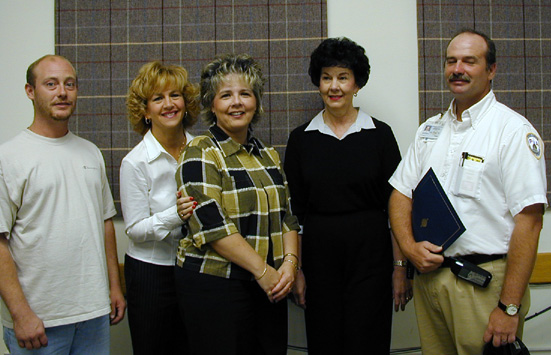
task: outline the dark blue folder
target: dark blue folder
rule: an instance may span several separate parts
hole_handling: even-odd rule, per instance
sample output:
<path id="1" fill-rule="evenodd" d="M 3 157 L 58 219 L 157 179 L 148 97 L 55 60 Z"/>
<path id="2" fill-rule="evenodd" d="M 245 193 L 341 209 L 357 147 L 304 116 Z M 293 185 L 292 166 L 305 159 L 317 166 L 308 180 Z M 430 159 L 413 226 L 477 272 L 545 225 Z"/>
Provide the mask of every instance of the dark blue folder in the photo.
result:
<path id="1" fill-rule="evenodd" d="M 434 172 L 431 167 L 413 191 L 412 222 L 412 226 L 414 237 L 417 242 L 424 241 L 428 241 L 436 245 L 441 246 L 445 250 L 466 230 L 438 180 Z"/>

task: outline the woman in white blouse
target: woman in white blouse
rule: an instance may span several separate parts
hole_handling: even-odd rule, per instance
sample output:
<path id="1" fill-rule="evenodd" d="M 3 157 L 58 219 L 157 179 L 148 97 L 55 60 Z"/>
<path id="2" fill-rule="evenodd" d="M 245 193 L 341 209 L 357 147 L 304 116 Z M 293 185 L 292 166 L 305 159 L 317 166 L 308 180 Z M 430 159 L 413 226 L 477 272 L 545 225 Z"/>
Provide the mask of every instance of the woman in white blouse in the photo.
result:
<path id="1" fill-rule="evenodd" d="M 174 271 L 175 255 L 178 242 L 182 237 L 182 227 L 193 211 L 195 204 L 192 197 L 183 198 L 178 195 L 175 177 L 178 157 L 185 146 L 193 137 L 185 130 L 195 123 L 199 110 L 198 87 L 189 82 L 187 70 L 179 66 L 164 65 L 159 62 L 151 62 L 143 66 L 129 88 L 127 100 L 128 117 L 135 131 L 143 135 L 143 139 L 122 161 L 120 173 L 120 192 L 122 209 L 129 245 L 125 258 L 125 275 L 127 292 L 128 316 L 134 354 L 186 354 L 187 344 L 184 326 L 179 314 L 174 284 Z"/>

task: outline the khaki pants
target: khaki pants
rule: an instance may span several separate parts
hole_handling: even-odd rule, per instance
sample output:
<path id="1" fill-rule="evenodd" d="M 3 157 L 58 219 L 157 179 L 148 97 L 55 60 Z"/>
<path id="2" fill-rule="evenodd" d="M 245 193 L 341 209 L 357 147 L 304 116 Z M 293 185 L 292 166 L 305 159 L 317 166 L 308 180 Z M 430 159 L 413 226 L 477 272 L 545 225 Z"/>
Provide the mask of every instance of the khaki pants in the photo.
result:
<path id="1" fill-rule="evenodd" d="M 482 288 L 474 285 L 455 276 L 449 268 L 442 268 L 426 274 L 415 275 L 414 286 L 414 296 L 416 313 L 423 355 L 477 355 L 482 354 L 484 345 L 483 336 L 488 324 L 490 314 L 497 305 L 503 283 L 506 266 L 506 259 L 501 259 L 478 265 L 493 274 L 493 278 L 487 288 Z M 529 290 L 527 289 L 521 304 L 519 328 L 516 335 L 521 339 L 524 322 L 524 318 L 529 310 L 530 300 Z"/>

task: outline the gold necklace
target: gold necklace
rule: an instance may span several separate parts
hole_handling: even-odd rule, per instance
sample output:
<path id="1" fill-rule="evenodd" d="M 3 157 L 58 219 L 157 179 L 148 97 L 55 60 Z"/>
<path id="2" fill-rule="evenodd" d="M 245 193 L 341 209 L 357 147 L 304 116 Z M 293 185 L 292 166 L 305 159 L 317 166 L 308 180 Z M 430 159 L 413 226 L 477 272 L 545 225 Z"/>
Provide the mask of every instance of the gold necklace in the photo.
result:
<path id="1" fill-rule="evenodd" d="M 185 148 L 187 142 L 187 138 L 184 132 L 184 137 L 181 147 L 180 146 L 179 156 L 181 156 Z"/>

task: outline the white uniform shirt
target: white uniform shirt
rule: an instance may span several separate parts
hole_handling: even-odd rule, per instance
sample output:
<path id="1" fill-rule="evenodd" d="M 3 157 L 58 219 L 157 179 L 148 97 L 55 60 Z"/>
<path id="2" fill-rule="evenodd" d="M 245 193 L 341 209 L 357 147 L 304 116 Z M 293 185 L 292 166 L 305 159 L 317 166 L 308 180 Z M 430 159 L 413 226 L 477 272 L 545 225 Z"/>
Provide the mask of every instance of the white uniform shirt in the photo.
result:
<path id="1" fill-rule="evenodd" d="M 128 153 L 121 163 L 120 174 L 120 185 L 121 205 L 126 228 L 126 233 L 130 240 L 127 254 L 138 260 L 158 265 L 174 265 L 178 242 L 183 236 L 181 230 L 183 223 L 177 213 L 176 200 L 177 185 L 175 179 L 175 174 L 177 167 L 177 160 L 168 153 L 155 138 L 149 130 L 141 142 Z M 186 132 L 187 143 L 194 137 Z"/>
<path id="2" fill-rule="evenodd" d="M 547 205 L 546 190 L 545 160 L 542 141 L 534 127 L 522 116 L 497 101 L 491 90 L 482 100 L 462 113 L 462 121 L 458 121 L 454 111 L 453 101 L 445 114 L 432 117 L 419 127 L 415 138 L 406 155 L 389 181 L 394 188 L 411 199 L 413 190 L 431 166 L 467 230 L 443 253 L 448 256 L 476 254 L 506 254 L 514 225 L 514 216 L 528 206 L 540 203 Z"/>

